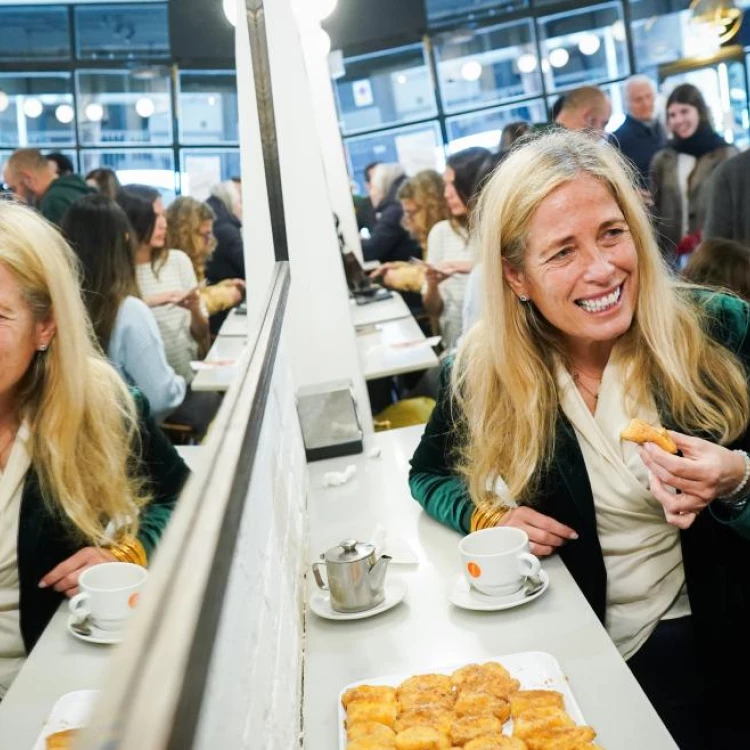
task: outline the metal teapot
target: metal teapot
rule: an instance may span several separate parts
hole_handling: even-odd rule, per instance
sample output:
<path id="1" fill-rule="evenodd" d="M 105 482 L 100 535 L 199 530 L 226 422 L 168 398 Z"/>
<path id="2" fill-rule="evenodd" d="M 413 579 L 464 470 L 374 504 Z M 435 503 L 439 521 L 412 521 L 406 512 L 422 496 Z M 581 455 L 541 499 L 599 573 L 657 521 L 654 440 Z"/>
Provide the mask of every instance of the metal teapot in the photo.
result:
<path id="1" fill-rule="evenodd" d="M 374 544 L 356 542 L 354 539 L 348 539 L 320 555 L 323 562 L 317 562 L 312 565 L 315 581 L 319 588 L 330 592 L 331 607 L 336 611 L 346 613 L 365 611 L 381 604 L 385 598 L 385 575 L 391 556 L 383 555 L 376 559 Z M 320 569 L 325 566 L 327 583 L 323 579 Z"/>

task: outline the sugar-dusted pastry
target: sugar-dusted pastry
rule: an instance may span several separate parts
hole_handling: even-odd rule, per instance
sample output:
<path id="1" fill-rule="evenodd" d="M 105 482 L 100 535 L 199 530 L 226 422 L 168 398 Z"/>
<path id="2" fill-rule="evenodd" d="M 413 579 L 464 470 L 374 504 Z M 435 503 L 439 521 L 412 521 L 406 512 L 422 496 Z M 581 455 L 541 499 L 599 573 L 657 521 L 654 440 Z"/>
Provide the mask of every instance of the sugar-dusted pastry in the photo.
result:
<path id="1" fill-rule="evenodd" d="M 396 750 L 451 750 L 451 742 L 445 734 L 434 728 L 422 726 L 413 726 L 397 734 L 396 739 Z"/>
<path id="2" fill-rule="evenodd" d="M 504 722 L 510 717 L 510 705 L 508 701 L 491 693 L 485 692 L 475 692 L 470 689 L 465 689 L 460 692 L 453 709 L 458 716 L 473 716 L 485 714 L 492 714 Z"/>
<path id="3" fill-rule="evenodd" d="M 527 750 L 526 744 L 518 738 L 506 736 L 501 734 L 490 734 L 474 739 L 465 744 L 463 750 Z"/>
<path id="4" fill-rule="evenodd" d="M 46 750 L 72 750 L 74 743 L 79 736 L 81 731 L 80 729 L 69 729 L 62 731 L 56 732 L 50 735 L 45 738 L 46 746 Z"/>
<path id="5" fill-rule="evenodd" d="M 452 725 L 451 736 L 454 744 L 462 746 L 471 740 L 484 735 L 502 733 L 502 722 L 496 717 L 490 714 L 476 716 L 469 716 L 456 719 Z"/>
<path id="6" fill-rule="evenodd" d="M 395 732 L 400 732 L 413 726 L 429 726 L 439 730 L 449 736 L 455 715 L 449 710 L 438 706 L 426 706 L 418 708 L 405 711 L 399 714 L 394 726 Z"/>
<path id="7" fill-rule="evenodd" d="M 523 739 L 529 750 L 580 750 L 595 738 L 596 732 L 590 726 L 576 726 L 568 728 L 557 728 L 541 731 Z"/>
<path id="8" fill-rule="evenodd" d="M 564 709 L 564 698 L 561 692 L 549 690 L 526 690 L 516 692 L 510 696 L 511 714 L 514 718 L 518 716 L 526 710 L 548 706 L 554 707 L 560 709 Z"/>
<path id="9" fill-rule="evenodd" d="M 672 454 L 676 454 L 678 450 L 677 445 L 666 429 L 662 428 L 656 428 L 641 420 L 634 417 L 620 435 L 622 439 L 642 444 L 649 442 L 653 442 L 667 452 Z"/>
<path id="10" fill-rule="evenodd" d="M 471 686 L 481 682 L 485 682 L 489 678 L 504 678 L 508 680 L 512 679 L 510 673 L 500 664 L 496 662 L 488 662 L 484 664 L 470 664 L 455 671 L 451 677 L 453 683 L 458 689 Z"/>
<path id="11" fill-rule="evenodd" d="M 414 676 L 403 681 L 399 686 L 397 690 L 399 700 L 404 693 L 430 691 L 440 693 L 449 694 L 453 694 L 453 685 L 450 677 L 439 674 L 425 674 Z"/>
<path id="12" fill-rule="evenodd" d="M 380 742 L 382 744 L 388 744 L 390 741 L 390 746 L 394 747 L 396 731 L 386 725 L 374 722 L 360 722 L 350 726 L 347 730 L 347 736 L 348 740 L 363 739 Z"/>
<path id="13" fill-rule="evenodd" d="M 402 693 L 399 698 L 399 709 L 402 712 L 428 707 L 435 708 L 452 709 L 456 698 L 455 693 L 452 692 L 448 694 L 437 691 L 417 691 L 413 691 Z"/>
<path id="14" fill-rule="evenodd" d="M 393 728 L 398 712 L 398 708 L 397 704 L 389 701 L 385 702 L 363 701 L 355 701 L 350 703 L 347 709 L 346 726 L 348 729 L 358 723 L 369 722 L 379 723 L 391 728 Z"/>
<path id="15" fill-rule="evenodd" d="M 342 705 L 346 708 L 351 702 L 358 701 L 391 702 L 396 702 L 396 692 L 394 688 L 389 686 L 380 686 L 361 685 L 348 689 L 342 696 Z"/>
<path id="16" fill-rule="evenodd" d="M 395 746 L 394 741 L 390 741 L 389 743 L 383 743 L 379 741 L 365 738 L 360 738 L 349 742 L 347 746 L 347 750 L 394 750 Z"/>
<path id="17" fill-rule="evenodd" d="M 513 734 L 525 740 L 529 737 L 540 731 L 552 729 L 572 727 L 576 724 L 564 710 L 551 706 L 527 710 L 514 718 Z"/>

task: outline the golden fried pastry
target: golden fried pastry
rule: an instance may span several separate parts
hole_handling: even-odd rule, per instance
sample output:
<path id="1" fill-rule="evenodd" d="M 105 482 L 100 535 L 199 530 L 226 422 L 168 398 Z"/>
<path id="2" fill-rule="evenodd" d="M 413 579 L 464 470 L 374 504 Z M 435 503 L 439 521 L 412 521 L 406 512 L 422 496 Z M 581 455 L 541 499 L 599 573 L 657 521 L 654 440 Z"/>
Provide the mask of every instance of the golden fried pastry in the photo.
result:
<path id="1" fill-rule="evenodd" d="M 417 292 L 421 291 L 425 276 L 425 272 L 424 267 L 416 264 L 396 261 L 391 263 L 391 267 L 387 271 L 383 278 L 384 283 L 387 287 L 402 291 L 408 291 Z"/>
<path id="2" fill-rule="evenodd" d="M 394 688 L 387 686 L 380 686 L 360 685 L 347 690 L 342 696 L 342 704 L 346 709 L 350 702 L 359 701 L 386 702 L 396 702 L 396 692 Z"/>
<path id="3" fill-rule="evenodd" d="M 529 750 L 579 750 L 595 738 L 596 734 L 590 726 L 576 726 L 568 728 L 557 728 L 545 730 L 537 733 L 524 739 Z"/>
<path id="4" fill-rule="evenodd" d="M 447 736 L 435 728 L 423 726 L 413 726 L 397 734 L 395 746 L 397 750 L 450 750 L 451 744 Z"/>
<path id="5" fill-rule="evenodd" d="M 351 741 L 347 746 L 347 750 L 394 750 L 395 746 L 394 742 L 392 740 L 390 743 L 384 744 L 376 740 L 370 740 L 365 738 L 362 738 Z"/>
<path id="6" fill-rule="evenodd" d="M 453 685 L 449 676 L 438 674 L 425 674 L 415 676 L 407 679 L 400 684 L 397 690 L 398 698 L 401 699 L 402 695 L 414 692 L 427 692 L 427 691 L 449 695 L 453 693 Z"/>
<path id="7" fill-rule="evenodd" d="M 74 743 L 79 736 L 81 731 L 80 729 L 69 729 L 62 731 L 56 732 L 50 735 L 45 738 L 46 746 L 46 750 L 72 750 Z"/>
<path id="8" fill-rule="evenodd" d="M 470 690 L 472 692 L 483 692 L 491 694 L 498 698 L 505 700 L 509 700 L 510 696 L 519 690 L 520 685 L 519 681 L 509 677 L 499 676 L 488 676 L 477 682 L 463 688 L 464 691 Z"/>
<path id="9" fill-rule="evenodd" d="M 556 728 L 561 728 L 574 727 L 575 723 L 568 714 L 559 708 L 551 707 L 544 707 L 538 709 L 525 711 L 521 715 L 514 718 L 513 734 L 525 740 L 528 737 L 538 732 Z"/>
<path id="10" fill-rule="evenodd" d="M 518 738 L 506 736 L 501 734 L 490 734 L 474 739 L 465 744 L 463 750 L 527 750 L 526 744 Z"/>
<path id="11" fill-rule="evenodd" d="M 454 708 L 455 713 L 459 716 L 473 716 L 485 714 L 492 714 L 498 718 L 503 722 L 507 721 L 510 716 L 510 705 L 508 701 L 491 693 L 483 692 L 474 692 L 470 690 L 462 690 L 457 699 Z"/>
<path id="12" fill-rule="evenodd" d="M 462 746 L 471 740 L 484 735 L 502 733 L 502 722 L 496 717 L 490 714 L 476 716 L 467 716 L 455 720 L 451 730 L 451 736 L 454 744 Z"/>
<path id="13" fill-rule="evenodd" d="M 377 741 L 383 744 L 391 743 L 390 746 L 393 746 L 395 739 L 395 731 L 389 727 L 375 722 L 359 722 L 349 727 L 347 731 L 347 736 L 348 740 L 365 739 L 372 741 Z"/>
<path id="14" fill-rule="evenodd" d="M 455 718 L 452 712 L 444 708 L 433 706 L 425 706 L 400 713 L 395 723 L 394 728 L 396 732 L 400 732 L 413 726 L 430 726 L 437 729 L 447 735 L 450 735 L 452 724 Z"/>
<path id="15" fill-rule="evenodd" d="M 482 665 L 476 664 L 471 664 L 457 670 L 452 674 L 451 678 L 455 686 L 460 689 L 484 682 L 489 678 L 504 678 L 508 680 L 512 679 L 510 673 L 500 664 L 496 662 L 488 662 Z"/>
<path id="16" fill-rule="evenodd" d="M 398 705 L 392 702 L 356 701 L 349 704 L 347 711 L 346 725 L 347 729 L 358 723 L 371 722 L 382 724 L 388 727 L 393 728 L 398 712 Z"/>
<path id="17" fill-rule="evenodd" d="M 564 709 L 564 699 L 562 693 L 556 691 L 546 690 L 527 690 L 525 691 L 519 691 L 510 696 L 511 714 L 514 718 L 520 715 L 526 710 L 548 706 Z"/>
<path id="18" fill-rule="evenodd" d="M 447 694 L 431 691 L 414 691 L 400 695 L 399 708 L 402 712 L 428 707 L 433 708 L 442 708 L 448 710 L 452 709 L 455 701 L 455 693 Z"/>
<path id="19" fill-rule="evenodd" d="M 621 433 L 620 437 L 624 440 L 635 442 L 641 444 L 648 442 L 653 442 L 667 452 L 672 454 L 676 454 L 678 450 L 677 446 L 673 439 L 665 428 L 655 428 L 642 420 L 634 418 Z"/>

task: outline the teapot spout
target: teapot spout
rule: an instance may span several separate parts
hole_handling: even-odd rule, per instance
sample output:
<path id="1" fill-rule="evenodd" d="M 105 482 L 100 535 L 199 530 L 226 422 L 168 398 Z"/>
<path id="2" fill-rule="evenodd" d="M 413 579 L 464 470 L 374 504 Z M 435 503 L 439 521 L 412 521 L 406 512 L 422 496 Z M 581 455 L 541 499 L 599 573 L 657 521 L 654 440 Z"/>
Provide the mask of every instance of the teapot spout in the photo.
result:
<path id="1" fill-rule="evenodd" d="M 385 576 L 388 564 L 391 560 L 391 556 L 383 554 L 370 569 L 368 575 L 368 583 L 371 591 L 376 592 L 382 589 L 384 584 Z"/>

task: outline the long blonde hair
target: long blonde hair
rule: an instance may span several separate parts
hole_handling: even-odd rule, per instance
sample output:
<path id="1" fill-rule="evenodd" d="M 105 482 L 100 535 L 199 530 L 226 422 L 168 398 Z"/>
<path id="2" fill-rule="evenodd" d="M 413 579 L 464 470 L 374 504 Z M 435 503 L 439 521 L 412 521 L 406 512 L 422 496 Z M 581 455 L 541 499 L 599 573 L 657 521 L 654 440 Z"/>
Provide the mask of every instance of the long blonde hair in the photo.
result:
<path id="1" fill-rule="evenodd" d="M 167 226 L 166 247 L 181 250 L 190 257 L 198 280 L 202 280 L 205 275 L 205 267 L 207 258 L 216 246 L 215 238 L 206 246 L 203 238 L 197 239 L 199 227 L 206 221 L 214 222 L 216 217 L 213 210 L 209 205 L 188 196 L 180 196 L 167 208 Z"/>
<path id="2" fill-rule="evenodd" d="M 416 214 L 409 219 L 405 226 L 413 237 L 418 241 L 426 256 L 427 248 L 427 238 L 431 229 L 436 223 L 451 218 L 444 195 L 445 188 L 443 179 L 437 171 L 427 169 L 419 172 L 405 181 L 398 190 L 397 197 L 401 202 L 408 200 L 413 201 L 417 208 Z"/>
<path id="3" fill-rule="evenodd" d="M 140 448 L 136 438 L 137 412 L 128 388 L 102 354 L 98 346 L 80 293 L 75 255 L 57 230 L 33 211 L 12 201 L 0 201 L 0 263 L 13 275 L 37 322 L 53 319 L 57 330 L 46 352 L 37 352 L 20 386 L 16 417 L 28 420 L 30 427 L 30 455 L 48 508 L 68 518 L 80 538 L 91 544 L 107 544 L 106 527 L 110 520 L 117 520 L 121 532 L 136 533 L 138 509 L 149 500 L 144 488 L 134 471 Z"/>
<path id="4" fill-rule="evenodd" d="M 478 205 L 478 236 L 484 273 L 484 317 L 466 336 L 453 369 L 453 392 L 463 415 L 458 466 L 476 503 L 487 501 L 487 489 L 499 476 L 506 482 L 510 495 L 520 502 L 532 502 L 539 474 L 552 457 L 559 406 L 553 359 L 566 356 L 557 331 L 529 304 L 522 304 L 503 278 L 503 261 L 520 270 L 523 266 L 529 222 L 539 205 L 553 190 L 583 174 L 593 176 L 606 186 L 624 214 L 638 254 L 639 284 L 636 312 L 630 329 L 622 339 L 623 350 L 634 365 L 626 387 L 629 403 L 646 406 L 653 394 L 661 394 L 678 426 L 685 431 L 707 433 L 723 444 L 732 441 L 746 429 L 750 408 L 744 369 L 736 357 L 705 334 L 705 314 L 691 300 L 690 290 L 680 289 L 661 257 L 643 204 L 635 189 L 633 173 L 616 150 L 586 134 L 566 131 L 543 135 L 512 151 L 487 184 Z"/>

